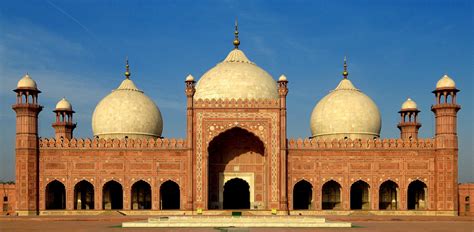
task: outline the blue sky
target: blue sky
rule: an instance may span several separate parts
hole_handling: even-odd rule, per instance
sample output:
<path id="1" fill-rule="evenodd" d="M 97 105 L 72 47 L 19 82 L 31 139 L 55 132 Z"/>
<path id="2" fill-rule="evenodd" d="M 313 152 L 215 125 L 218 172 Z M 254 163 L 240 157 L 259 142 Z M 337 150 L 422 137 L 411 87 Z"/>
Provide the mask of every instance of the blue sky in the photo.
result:
<path id="1" fill-rule="evenodd" d="M 309 120 L 312 109 L 318 101 L 337 85 L 341 78 L 343 56 L 348 56 L 350 80 L 377 103 L 382 115 L 382 138 L 398 138 L 398 109 L 408 96 L 416 101 L 421 111 L 420 119 L 423 125 L 420 130 L 420 137 L 434 137 L 434 118 L 430 108 L 434 101 L 433 90 L 438 79 L 446 73 L 452 77 L 460 90 L 458 101 L 462 106 L 458 119 L 460 144 L 459 153 L 459 181 L 474 181 L 473 109 L 474 33 L 472 1 L 299 1 L 91 1 L 32 0 L 3 2 L 0 11 L 0 148 L 0 180 L 14 180 L 14 155 L 15 115 L 10 106 L 15 100 L 14 89 L 18 80 L 27 72 L 36 80 L 42 93 L 39 99 L 44 108 L 40 115 L 40 137 L 54 137 L 52 109 L 64 95 L 73 105 L 78 126 L 74 134 L 78 137 L 92 137 L 91 116 L 96 104 L 113 89 L 117 87 L 123 78 L 125 56 L 129 56 L 133 82 L 157 103 L 164 117 L 164 137 L 185 137 L 185 110 L 184 79 L 190 73 L 197 78 L 224 58 L 232 48 L 234 19 L 239 19 L 241 48 L 249 58 L 276 78 L 284 73 L 290 81 L 288 100 L 288 137 L 306 137 L 310 135 Z"/>

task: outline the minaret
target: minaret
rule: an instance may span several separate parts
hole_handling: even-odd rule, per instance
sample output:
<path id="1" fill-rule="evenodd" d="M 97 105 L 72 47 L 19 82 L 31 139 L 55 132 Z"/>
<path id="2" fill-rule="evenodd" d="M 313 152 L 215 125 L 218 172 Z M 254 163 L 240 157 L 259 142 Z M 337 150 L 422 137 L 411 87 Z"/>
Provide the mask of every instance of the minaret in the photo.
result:
<path id="1" fill-rule="evenodd" d="M 285 75 L 280 75 L 278 82 L 278 91 L 280 99 L 280 156 L 281 156 L 280 160 L 281 164 L 280 179 L 281 183 L 280 184 L 280 191 L 282 196 L 285 196 L 280 199 L 280 209 L 288 210 L 290 202 L 288 202 L 287 183 L 288 183 L 287 162 L 287 114 L 286 99 L 288 92 L 288 81 Z"/>
<path id="2" fill-rule="evenodd" d="M 194 162 L 194 148 L 193 143 L 194 139 L 193 135 L 194 115 L 193 103 L 194 99 L 194 95 L 196 91 L 195 86 L 195 81 L 193 75 L 188 75 L 185 80 L 185 91 L 187 102 L 187 107 L 186 111 L 187 113 L 186 117 L 187 122 L 186 135 L 187 147 L 189 148 L 188 153 L 189 151 L 189 157 L 188 161 L 190 164 Z M 195 172 L 193 169 L 193 165 L 188 165 L 188 178 L 189 182 L 188 183 L 190 187 L 188 189 L 189 192 L 187 194 L 188 198 L 186 202 L 185 208 L 189 210 L 195 210 L 193 202 L 193 197 L 194 187 L 193 176 Z"/>
<path id="3" fill-rule="evenodd" d="M 419 138 L 418 137 L 418 131 L 421 126 L 421 125 L 418 121 L 418 113 L 420 112 L 417 108 L 417 104 L 411 99 L 409 98 L 402 104 L 401 109 L 399 112 L 401 116 L 401 118 L 399 123 L 397 127 L 400 129 L 400 138 L 404 139 L 408 139 L 410 140 Z"/>
<path id="4" fill-rule="evenodd" d="M 57 104 L 55 110 L 53 111 L 56 115 L 56 120 L 52 125 L 52 126 L 55 130 L 55 136 L 56 140 L 62 139 L 65 138 L 69 140 L 73 138 L 73 131 L 76 127 L 76 123 L 73 123 L 73 113 L 75 113 L 72 108 L 72 105 L 64 98 L 62 98 Z"/>
<path id="5" fill-rule="evenodd" d="M 436 88 L 433 92 L 436 98 L 436 102 L 431 108 L 435 115 L 436 120 L 435 127 L 436 148 L 451 148 L 456 149 L 458 148 L 457 129 L 457 113 L 461 107 L 456 102 L 456 94 L 460 90 L 456 89 L 455 82 L 448 75 L 444 75 L 437 83 Z"/>
<path id="6" fill-rule="evenodd" d="M 17 95 L 16 102 L 12 107 L 16 114 L 16 145 L 15 149 L 16 155 L 16 197 L 17 203 L 16 210 L 19 215 L 31 215 L 38 214 L 39 206 L 39 174 L 38 176 L 39 156 L 38 129 L 38 116 L 43 107 L 38 104 L 38 95 L 41 91 L 37 89 L 36 83 L 27 73 L 23 78 L 19 80 L 17 87 L 14 91 Z"/>

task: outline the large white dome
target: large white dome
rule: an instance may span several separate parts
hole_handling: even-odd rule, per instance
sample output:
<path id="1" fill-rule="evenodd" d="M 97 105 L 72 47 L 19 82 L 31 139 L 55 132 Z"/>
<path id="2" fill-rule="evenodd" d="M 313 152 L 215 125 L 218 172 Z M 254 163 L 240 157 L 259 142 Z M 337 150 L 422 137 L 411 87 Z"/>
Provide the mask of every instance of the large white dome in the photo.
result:
<path id="1" fill-rule="evenodd" d="M 126 78 L 117 89 L 113 91 L 99 102 L 94 111 L 92 118 L 92 127 L 94 135 L 100 138 L 152 138 L 160 137 L 162 132 L 163 124 L 161 113 L 155 103 L 141 91 L 136 87 L 132 80 Z"/>
<path id="2" fill-rule="evenodd" d="M 195 99 L 278 99 L 278 94 L 276 81 L 264 70 L 249 60 L 243 52 L 236 48 L 229 53 L 225 60 L 218 64 L 213 68 L 208 71 L 201 77 L 196 86 L 196 92 L 194 96 Z"/>
<path id="3" fill-rule="evenodd" d="M 381 116 L 378 108 L 371 98 L 366 95 L 359 90 L 347 79 L 343 79 L 336 88 L 323 98 L 315 107 L 311 115 L 311 126 L 312 136 L 317 138 L 332 139 L 341 139 L 345 138 L 356 139 L 365 139 L 379 137 L 381 128 Z"/>

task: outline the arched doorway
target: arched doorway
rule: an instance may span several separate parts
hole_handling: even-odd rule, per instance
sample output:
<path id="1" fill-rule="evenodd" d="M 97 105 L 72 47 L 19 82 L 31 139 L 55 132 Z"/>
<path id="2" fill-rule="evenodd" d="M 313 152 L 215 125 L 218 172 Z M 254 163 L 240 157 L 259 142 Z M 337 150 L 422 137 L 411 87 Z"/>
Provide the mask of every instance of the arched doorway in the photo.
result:
<path id="1" fill-rule="evenodd" d="M 421 181 L 417 180 L 415 180 L 409 184 L 408 189 L 407 198 L 408 196 L 408 204 L 407 206 L 409 210 L 417 210 L 426 209 L 427 202 L 426 201 L 426 196 L 427 188 L 426 184 Z"/>
<path id="2" fill-rule="evenodd" d="M 398 207 L 398 185 L 394 182 L 390 180 L 388 180 L 381 184 L 379 191 L 379 209 L 382 210 L 396 210 Z"/>
<path id="3" fill-rule="evenodd" d="M 238 178 L 244 181 L 249 186 L 250 192 L 250 205 L 232 206 L 242 209 L 265 207 L 265 191 L 267 187 L 264 183 L 266 179 L 265 155 L 265 148 L 263 142 L 256 136 L 252 133 L 239 127 L 235 127 L 221 133 L 217 136 L 209 143 L 208 152 L 208 209 L 224 209 L 224 193 L 225 189 L 224 184 L 229 182 L 232 178 Z"/>
<path id="4" fill-rule="evenodd" d="M 102 194 L 103 202 L 103 209 L 107 210 L 122 209 L 123 207 L 123 190 L 121 184 L 113 180 L 108 182 L 103 186 L 103 196 Z"/>
<path id="5" fill-rule="evenodd" d="M 161 185 L 160 190 L 160 198 L 161 209 L 164 210 L 180 209 L 180 192 L 179 185 L 176 183 L 170 180 L 168 180 Z"/>
<path id="6" fill-rule="evenodd" d="M 369 209 L 370 209 L 369 198 L 369 190 L 370 186 L 365 182 L 361 180 L 360 180 L 352 184 L 350 194 L 350 205 L 352 210 Z"/>
<path id="7" fill-rule="evenodd" d="M 312 199 L 312 188 L 313 188 L 311 184 L 305 180 L 300 181 L 294 185 L 293 192 L 293 209 L 298 210 L 302 210 L 311 209 Z"/>
<path id="8" fill-rule="evenodd" d="M 151 186 L 146 182 L 142 180 L 140 180 L 133 184 L 131 190 L 131 208 L 132 210 L 141 209 L 151 209 Z"/>
<path id="9" fill-rule="evenodd" d="M 341 185 L 337 182 L 333 180 L 331 180 L 327 182 L 322 186 L 322 208 L 323 210 L 327 210 L 340 209 L 341 205 Z"/>
<path id="10" fill-rule="evenodd" d="M 223 209 L 250 209 L 250 188 L 249 184 L 245 181 L 239 178 L 235 178 L 226 182 L 224 186 L 223 199 Z"/>
<path id="11" fill-rule="evenodd" d="M 65 209 L 66 201 L 65 186 L 60 182 L 56 180 L 55 180 L 51 182 L 46 186 L 46 195 L 45 193 L 46 200 L 45 204 L 46 202 L 45 208 L 48 210 L 52 210 Z"/>
<path id="12" fill-rule="evenodd" d="M 74 209 L 84 209 L 82 210 L 94 209 L 94 189 L 93 185 L 89 182 L 85 180 L 82 180 L 75 185 L 74 190 Z"/>

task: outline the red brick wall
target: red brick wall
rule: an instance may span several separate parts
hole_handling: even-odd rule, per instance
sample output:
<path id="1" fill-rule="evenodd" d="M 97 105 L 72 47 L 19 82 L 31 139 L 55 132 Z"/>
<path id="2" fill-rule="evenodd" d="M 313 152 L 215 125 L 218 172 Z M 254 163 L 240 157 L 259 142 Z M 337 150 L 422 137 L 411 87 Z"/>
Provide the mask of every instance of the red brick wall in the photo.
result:
<path id="1" fill-rule="evenodd" d="M 459 215 L 462 216 L 474 216 L 474 208 L 473 210 L 474 204 L 474 183 L 462 183 L 464 184 L 459 184 L 458 188 L 459 194 Z"/>
<path id="2" fill-rule="evenodd" d="M 15 194 L 16 196 L 16 190 L 15 185 L 14 183 L 10 184 L 4 183 L 0 183 L 0 203 L 1 211 L 0 215 L 10 215 L 14 214 L 16 206 L 16 199 Z"/>

